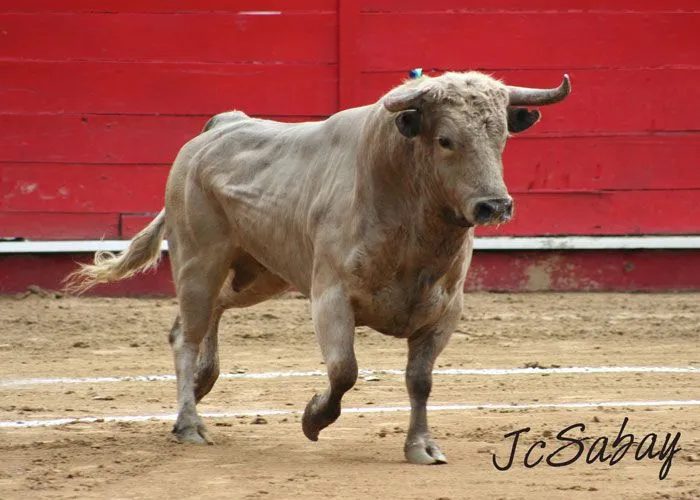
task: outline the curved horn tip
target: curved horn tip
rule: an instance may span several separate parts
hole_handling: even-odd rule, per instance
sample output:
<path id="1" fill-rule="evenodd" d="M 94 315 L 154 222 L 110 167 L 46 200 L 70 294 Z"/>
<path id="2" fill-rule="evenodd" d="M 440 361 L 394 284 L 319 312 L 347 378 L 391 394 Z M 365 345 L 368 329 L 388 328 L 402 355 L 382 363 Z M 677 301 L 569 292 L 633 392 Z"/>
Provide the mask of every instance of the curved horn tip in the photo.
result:
<path id="1" fill-rule="evenodd" d="M 512 86 L 508 86 L 510 105 L 530 106 L 534 106 L 554 104 L 560 102 L 570 94 L 571 90 L 570 78 L 568 74 L 564 74 L 561 84 L 555 88 L 547 88 L 543 89 L 537 88 L 531 88 Z"/>
<path id="2" fill-rule="evenodd" d="M 561 86 L 566 92 L 567 94 L 571 92 L 571 84 L 570 77 L 568 73 L 563 74 L 563 80 Z"/>

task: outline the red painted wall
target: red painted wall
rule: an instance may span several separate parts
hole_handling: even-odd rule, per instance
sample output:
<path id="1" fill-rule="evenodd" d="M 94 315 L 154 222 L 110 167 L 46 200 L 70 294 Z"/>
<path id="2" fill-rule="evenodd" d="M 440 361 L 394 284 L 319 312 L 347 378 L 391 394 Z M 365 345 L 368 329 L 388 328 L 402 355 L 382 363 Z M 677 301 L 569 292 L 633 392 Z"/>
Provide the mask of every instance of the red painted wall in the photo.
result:
<path id="1" fill-rule="evenodd" d="M 517 85 L 554 86 L 565 71 L 571 74 L 574 92 L 566 102 L 543 110 L 543 119 L 534 129 L 512 139 L 505 152 L 506 180 L 516 201 L 516 220 L 502 228 L 479 231 L 483 235 L 646 234 L 690 234 L 700 232 L 700 129 L 697 116 L 700 99 L 700 4 L 695 0 L 572 0 L 493 0 L 481 2 L 460 0 L 236 0 L 102 0 L 4 0 L 0 8 L 0 237 L 52 239 L 129 238 L 161 208 L 167 171 L 180 146 L 199 132 L 210 115 L 236 107 L 252 115 L 291 121 L 323 118 L 339 109 L 370 102 L 402 80 L 410 67 L 422 67 L 430 74 L 446 70 L 482 69 Z"/>

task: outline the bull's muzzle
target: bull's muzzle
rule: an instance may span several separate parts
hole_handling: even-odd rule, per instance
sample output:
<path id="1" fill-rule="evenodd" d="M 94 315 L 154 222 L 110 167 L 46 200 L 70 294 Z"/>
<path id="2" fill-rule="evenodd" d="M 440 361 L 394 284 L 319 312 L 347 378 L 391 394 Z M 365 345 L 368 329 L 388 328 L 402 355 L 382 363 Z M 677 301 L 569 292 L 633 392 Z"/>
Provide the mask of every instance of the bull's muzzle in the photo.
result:
<path id="1" fill-rule="evenodd" d="M 506 223 L 513 217 L 513 200 L 509 196 L 508 198 L 496 198 L 481 200 L 475 204 L 473 219 L 477 225 L 485 225 Z"/>

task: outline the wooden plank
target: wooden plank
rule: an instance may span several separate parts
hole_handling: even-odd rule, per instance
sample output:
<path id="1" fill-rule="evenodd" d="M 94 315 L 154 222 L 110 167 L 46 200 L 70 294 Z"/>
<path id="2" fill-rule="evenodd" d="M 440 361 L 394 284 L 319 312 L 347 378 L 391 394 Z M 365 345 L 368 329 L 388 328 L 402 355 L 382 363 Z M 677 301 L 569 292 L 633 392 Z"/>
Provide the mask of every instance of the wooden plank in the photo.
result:
<path id="1" fill-rule="evenodd" d="M 501 291 L 505 292 L 538 291 L 643 291 L 647 292 L 676 291 L 700 291 L 700 251 L 679 251 L 577 251 L 555 252 L 476 252 L 464 286 L 467 291 Z"/>
<path id="2" fill-rule="evenodd" d="M 504 154 L 505 178 L 510 191 L 516 193 L 542 190 L 589 191 L 614 190 L 666 190 L 700 189 L 700 133 L 675 136 L 623 136 L 568 138 L 517 137 L 510 140 Z M 31 210 L 35 207 L 43 209 L 58 204 L 68 210 L 121 211 L 120 200 L 139 197 L 131 211 L 148 211 L 162 202 L 161 195 L 170 167 L 169 163 L 147 165 L 132 164 L 30 163 L 8 163 L 0 163 L 0 178 L 5 189 L 0 204 L 8 203 L 16 210 Z M 163 158 L 173 157 L 178 146 L 173 144 L 173 150 L 162 149 Z M 164 134 L 156 143 L 174 142 Z M 105 150 L 99 152 L 118 157 L 121 152 Z M 136 191 L 132 192 L 134 178 L 140 180 Z M 36 186 L 28 193 L 27 185 Z M 101 194 L 108 188 L 110 193 Z M 134 153 L 130 148 L 125 153 Z"/>
<path id="3" fill-rule="evenodd" d="M 0 255 L 0 294 L 12 294 L 25 292 L 30 285 L 36 285 L 45 289 L 58 291 L 62 289 L 64 278 L 78 267 L 78 263 L 92 263 L 92 254 L 48 254 Z M 155 272 L 149 271 L 123 281 L 97 286 L 85 295 L 112 296 L 170 296 L 174 295 L 169 262 L 166 254 Z"/>
<path id="4" fill-rule="evenodd" d="M 197 135 L 206 123 L 208 116 L 138 116 L 52 115 L 0 115 L 0 162 L 63 162 L 86 163 L 171 163 L 182 145 Z"/>
<path id="5" fill-rule="evenodd" d="M 509 190 L 516 192 L 547 189 L 580 190 L 639 190 L 662 189 L 700 189 L 700 133 L 687 134 L 658 136 L 651 135 L 637 136 L 577 137 L 545 138 L 523 134 L 509 140 L 503 158 L 506 182 Z"/>
<path id="6" fill-rule="evenodd" d="M 68 165 L 22 164 L 20 165 L 0 165 L 0 182 L 4 187 L 0 200 L 0 209 L 6 212 L 78 212 L 82 213 L 129 212 L 142 212 L 159 211 L 164 202 L 165 183 L 170 169 L 169 165 L 144 166 L 138 165 Z"/>
<path id="7" fill-rule="evenodd" d="M 0 31 L 3 35 L 0 47 L 0 58 L 7 60 L 111 60 L 134 61 L 141 60 L 207 62 L 248 62 L 324 64 L 336 62 L 337 19 L 335 13 L 287 13 L 276 15 L 253 15 L 237 13 L 196 13 L 177 15 L 143 14 L 59 14 L 53 13 L 29 14 L 0 12 Z"/>
<path id="8" fill-rule="evenodd" d="M 14 213 L 0 212 L 0 238 L 21 238 L 35 240 L 65 240 L 88 239 L 114 239 L 119 237 L 119 214 L 88 213 Z"/>
<path id="9" fill-rule="evenodd" d="M 696 0 L 670 0 L 662 2 L 655 0 L 616 0 L 612 3 L 608 0 L 570 0 L 566 2 L 559 0 L 489 0 L 489 2 L 466 2 L 462 0 L 433 0 L 429 2 L 422 0 L 403 0 L 399 3 L 395 0 L 362 0 L 362 12 L 403 12 L 416 11 L 439 12 L 443 11 L 456 12 L 518 12 L 522 11 L 575 12 L 603 11 L 643 12 L 676 12 L 681 11 L 698 12 L 700 9 Z"/>
<path id="10" fill-rule="evenodd" d="M 136 12 L 159 13 L 208 12 L 270 12 L 281 11 L 285 12 L 304 11 L 334 11 L 337 0 L 296 0 L 292 2 L 288 0 L 237 0 L 233 2 L 229 0 L 208 0 L 204 1 L 188 0 L 170 0 L 166 2 L 159 0 L 105 0 L 98 2 L 91 0 L 3 0 L 3 10 L 10 12 L 100 12 L 113 13 Z"/>
<path id="11" fill-rule="evenodd" d="M 532 129 L 509 140 L 504 157 L 506 176 L 516 189 L 547 188 L 586 188 L 587 179 L 593 189 L 617 189 L 621 188 L 646 189 L 653 181 L 660 188 L 693 188 L 700 170 L 697 166 L 700 156 L 700 133 L 646 134 L 623 136 L 552 137 L 538 134 L 537 130 L 557 112 L 554 108 L 544 110 L 543 122 Z M 115 116 L 73 115 L 0 115 L 0 162 L 139 164 L 170 164 L 183 144 L 199 133 L 208 117 L 204 116 Z M 559 174 L 568 174 L 570 179 L 556 178 Z M 289 121 L 284 116 L 275 118 Z"/>
<path id="12" fill-rule="evenodd" d="M 700 251 L 618 251 L 594 252 L 578 251 L 556 252 L 484 252 L 475 252 L 465 286 L 466 291 L 579 291 L 643 291 L 647 292 L 700 291 Z M 51 290 L 61 290 L 63 278 L 76 268 L 78 262 L 87 263 L 93 258 L 91 254 L 52 254 L 30 255 L 0 255 L 0 294 L 23 293 L 30 284 Z M 157 269 L 121 282 L 98 286 L 86 293 L 95 296 L 172 296 L 174 292 L 168 259 L 166 254 Z M 468 294 L 465 301 L 468 309 Z"/>
<path id="13" fill-rule="evenodd" d="M 551 12 L 546 10 L 531 13 L 423 12 L 363 14 L 360 34 L 360 56 L 365 62 L 365 69 L 375 71 L 402 70 L 413 67 L 444 68 L 469 66 L 487 68 L 604 68 L 668 67 L 672 65 L 699 66 L 700 54 L 696 48 L 700 13 L 576 12 Z"/>
<path id="14" fill-rule="evenodd" d="M 210 115 L 192 116 L 147 116 L 62 114 L 4 115 L 0 113 L 0 162 L 95 163 L 122 164 L 128 163 L 145 164 L 170 164 L 181 147 L 200 132 Z M 269 117 L 283 121 L 302 121 L 315 119 L 307 116 L 290 117 Z"/>
<path id="15" fill-rule="evenodd" d="M 700 146 L 700 133 L 671 136 L 625 136 L 557 138 L 522 136 L 510 139 L 504 155 L 505 175 L 509 190 L 517 192 L 539 189 L 596 190 L 697 189 L 700 175 L 698 166 Z M 0 135 L 0 157 L 5 169 L 12 167 L 17 172 L 36 178 L 30 171 L 34 168 L 59 170 L 86 163 L 125 164 L 138 164 L 139 160 L 167 168 L 179 149 L 193 134 L 190 130 L 202 124 L 203 119 L 195 120 L 167 119 L 163 117 L 131 117 L 133 121 L 121 118 L 113 128 L 105 128 L 110 122 L 92 123 L 97 128 L 82 130 L 79 117 L 72 120 L 61 117 L 42 117 L 40 124 L 25 127 L 24 134 Z M 49 165 L 34 165 L 25 162 L 53 162 Z M 68 162 L 65 166 L 54 162 Z"/>
<path id="16" fill-rule="evenodd" d="M 673 130 L 677 131 L 700 130 L 693 108 L 688 103 L 700 102 L 700 66 L 693 69 L 571 70 L 572 93 L 567 100 L 554 106 L 542 108 L 543 118 L 528 134 L 578 134 Z M 499 70 L 487 72 L 511 85 L 542 87 L 551 87 L 559 84 L 564 70 Z M 362 100 L 366 102 L 374 101 L 406 77 L 406 71 L 387 73 L 367 73 L 363 74 Z M 470 68 L 463 66 L 454 66 L 454 70 L 465 70 Z"/>
<path id="17" fill-rule="evenodd" d="M 513 141 L 506 157 L 505 177 L 508 188 L 518 202 L 518 218 L 532 217 L 542 223 L 547 223 L 532 212 L 536 210 L 552 211 L 558 215 L 557 203 L 576 212 L 574 205 L 591 203 L 591 208 L 602 206 L 614 216 L 620 204 L 636 201 L 639 196 L 649 196 L 648 206 L 658 197 L 669 200 L 660 204 L 672 213 L 688 209 L 691 218 L 698 213 L 689 202 L 700 193 L 700 171 L 697 158 L 687 157 L 677 159 L 672 156 L 664 162 L 663 151 L 682 153 L 682 149 L 673 151 L 673 143 L 668 144 L 658 141 L 649 148 L 637 150 L 635 141 L 626 144 L 630 156 L 621 156 L 618 143 L 598 144 L 594 141 L 568 140 L 576 142 L 576 148 L 550 146 L 562 141 L 528 140 Z M 4 187 L 0 200 L 0 210 L 16 212 L 158 212 L 163 204 L 163 193 L 171 165 L 0 164 L 0 182 Z M 636 221 L 635 212 L 625 213 L 614 218 L 627 216 Z M 657 225 L 652 225 L 649 232 L 657 232 Z M 512 224 L 499 230 L 511 231 Z M 508 162 L 509 156 L 515 155 L 516 161 Z M 587 157 L 586 148 L 591 150 Z"/>
<path id="18" fill-rule="evenodd" d="M 5 113 L 27 113 L 58 112 L 65 113 L 168 114 L 175 115 L 186 114 L 207 115 L 234 108 L 244 109 L 248 114 L 279 115 L 327 115 L 335 112 L 337 101 L 337 73 L 334 65 L 315 66 L 283 65 L 166 63 L 68 62 L 0 61 L 0 72 L 3 76 L 3 84 L 0 88 L 0 108 Z"/>
<path id="19" fill-rule="evenodd" d="M 510 140 L 504 154 L 505 176 L 509 190 L 516 192 L 540 189 L 613 190 L 674 189 L 694 189 L 699 187 L 700 170 L 698 166 L 700 146 L 700 133 L 671 136 L 626 136 L 555 138 L 536 137 L 523 135 Z M 70 162 L 66 165 L 54 163 L 38 167 L 59 169 L 76 164 L 89 163 L 139 164 L 140 158 L 151 164 L 161 164 L 166 168 L 181 146 L 193 135 L 191 131 L 205 120 L 158 117 L 131 117 L 133 121 L 121 118 L 114 128 L 106 128 L 109 122 L 94 123 L 94 116 L 89 121 L 97 128 L 83 130 L 79 117 L 67 121 L 65 116 L 43 117 L 39 124 L 27 125 L 23 134 L 0 135 L 0 161 L 5 162 L 5 169 L 14 165 L 15 170 L 28 172 L 33 168 L 32 164 L 13 162 Z"/>
<path id="20" fill-rule="evenodd" d="M 250 76 L 238 78 L 232 69 L 225 76 L 203 77 L 189 75 L 166 93 L 154 87 L 138 87 L 136 65 L 130 65 L 134 71 L 120 77 L 123 87 L 105 81 L 111 79 L 108 71 L 83 69 L 84 82 L 77 82 L 78 76 L 61 76 L 56 68 L 50 70 L 43 81 L 38 72 L 24 71 L 24 75 L 6 75 L 8 80 L 15 80 L 14 90 L 0 90 L 0 105 L 5 113 L 30 114 L 44 112 L 140 113 L 191 114 L 205 116 L 237 107 L 251 114 L 322 116 L 334 112 L 336 91 L 334 70 L 322 71 L 328 78 L 309 85 L 299 73 L 290 85 L 290 95 L 319 94 L 306 102 L 290 99 L 281 89 L 285 82 L 266 80 L 262 87 L 249 91 L 245 89 L 261 79 Z M 697 121 L 688 102 L 700 101 L 700 70 L 669 69 L 665 70 L 585 70 L 573 72 L 572 77 L 574 91 L 568 100 L 553 107 L 543 108 L 543 120 L 527 134 L 578 134 L 678 130 L 698 130 Z M 509 83 L 534 86 L 550 86 L 560 82 L 562 71 L 551 71 L 499 71 L 494 74 Z M 365 74 L 362 79 L 361 102 L 373 102 L 403 78 L 405 72 L 390 74 Z M 50 88 L 51 80 L 66 91 L 58 92 Z M 157 72 L 161 82 L 167 75 L 147 65 L 151 71 Z M 93 92 L 92 85 L 109 85 Z M 0 114 L 0 128 L 3 120 L 14 120 Z M 229 93 L 229 89 L 243 89 L 239 92 Z M 12 128 L 13 134 L 23 129 Z"/>
<path id="21" fill-rule="evenodd" d="M 476 234 L 486 236 L 573 235 L 678 234 L 700 234 L 700 220 L 698 208 L 699 190 L 657 190 L 657 191 L 569 192 L 564 191 L 512 193 L 515 203 L 515 218 L 509 223 L 500 227 L 478 228 Z"/>

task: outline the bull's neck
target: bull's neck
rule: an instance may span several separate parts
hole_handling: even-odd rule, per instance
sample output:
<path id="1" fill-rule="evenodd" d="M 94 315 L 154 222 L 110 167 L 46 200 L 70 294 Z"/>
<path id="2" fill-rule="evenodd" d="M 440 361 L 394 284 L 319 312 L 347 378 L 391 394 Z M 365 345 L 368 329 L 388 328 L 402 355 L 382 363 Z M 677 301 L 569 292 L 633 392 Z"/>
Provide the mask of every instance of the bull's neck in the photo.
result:
<path id="1" fill-rule="evenodd" d="M 419 157 L 421 148 L 415 146 L 422 138 L 406 139 L 398 133 L 392 116 L 382 109 L 372 109 L 372 114 L 365 124 L 358 152 L 354 200 L 355 214 L 371 224 L 378 223 L 382 229 L 401 234 L 420 233 L 420 238 L 425 241 L 444 242 L 446 238 L 462 242 L 468 233 L 466 229 L 448 225 L 442 218 L 442 212 L 446 205 L 444 195 L 434 172 L 430 167 L 430 159 Z"/>

